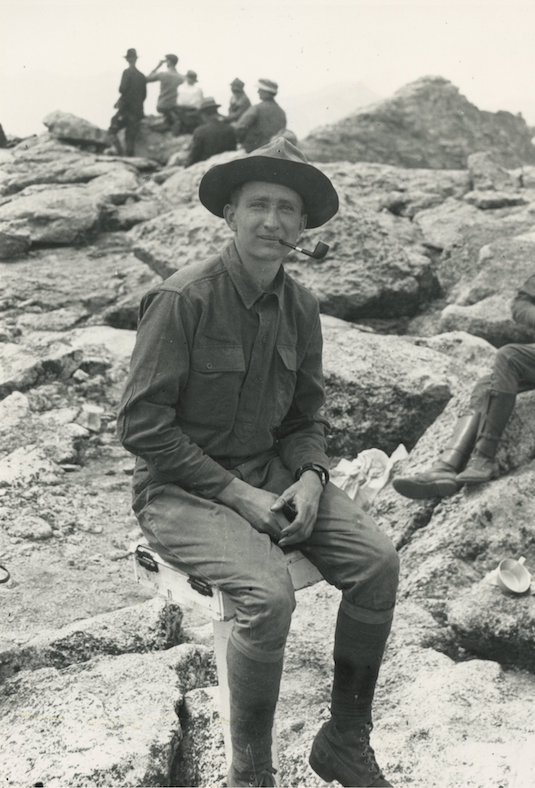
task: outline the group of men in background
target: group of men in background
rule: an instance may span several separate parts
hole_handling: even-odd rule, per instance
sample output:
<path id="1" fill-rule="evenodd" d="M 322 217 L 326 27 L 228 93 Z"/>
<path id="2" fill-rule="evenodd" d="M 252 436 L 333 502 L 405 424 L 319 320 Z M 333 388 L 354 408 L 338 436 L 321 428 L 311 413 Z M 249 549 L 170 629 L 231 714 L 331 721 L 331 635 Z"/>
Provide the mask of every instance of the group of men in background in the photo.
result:
<path id="1" fill-rule="evenodd" d="M 156 110 L 163 116 L 164 128 L 175 134 L 189 133 L 193 134 L 185 165 L 189 166 L 224 151 L 236 150 L 239 143 L 247 153 L 267 143 L 278 134 L 286 132 L 286 115 L 275 99 L 278 91 L 278 84 L 268 79 L 260 79 L 257 84 L 259 102 L 253 106 L 244 89 L 246 84 L 237 77 L 230 83 L 231 95 L 227 116 L 219 114 L 220 106 L 213 97 L 204 97 L 196 72 L 189 69 L 184 76 L 177 71 L 178 57 L 174 54 L 167 54 L 147 76 L 137 69 L 137 53 L 135 49 L 128 49 L 125 58 L 128 64 L 122 75 L 119 90 L 120 95 L 115 107 L 117 111 L 111 120 L 109 130 L 110 144 L 118 154 L 135 155 L 135 143 L 144 113 L 144 104 L 147 94 L 147 83 L 160 82 L 160 88 Z M 118 137 L 118 132 L 124 128 L 124 149 Z"/>

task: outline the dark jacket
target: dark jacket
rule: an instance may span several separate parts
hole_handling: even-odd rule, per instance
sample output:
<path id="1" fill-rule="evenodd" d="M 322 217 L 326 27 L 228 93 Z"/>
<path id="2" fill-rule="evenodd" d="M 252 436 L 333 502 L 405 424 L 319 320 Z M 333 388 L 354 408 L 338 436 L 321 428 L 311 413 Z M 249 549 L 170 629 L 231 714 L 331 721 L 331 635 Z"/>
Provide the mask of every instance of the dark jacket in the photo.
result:
<path id="1" fill-rule="evenodd" d="M 138 118 L 142 118 L 144 115 L 143 105 L 147 94 L 146 81 L 145 76 L 136 68 L 128 68 L 123 71 L 119 88 L 120 97 L 115 107 L 123 114 Z"/>
<path id="2" fill-rule="evenodd" d="M 248 109 L 234 125 L 238 139 L 242 144 L 247 153 L 267 143 L 279 132 L 286 128 L 286 114 L 273 98 L 263 100 Z"/>
<path id="3" fill-rule="evenodd" d="M 192 139 L 185 166 L 188 167 L 195 163 L 209 158 L 219 153 L 226 151 L 236 150 L 236 134 L 232 127 L 215 117 L 207 122 L 199 126 L 194 130 Z"/>

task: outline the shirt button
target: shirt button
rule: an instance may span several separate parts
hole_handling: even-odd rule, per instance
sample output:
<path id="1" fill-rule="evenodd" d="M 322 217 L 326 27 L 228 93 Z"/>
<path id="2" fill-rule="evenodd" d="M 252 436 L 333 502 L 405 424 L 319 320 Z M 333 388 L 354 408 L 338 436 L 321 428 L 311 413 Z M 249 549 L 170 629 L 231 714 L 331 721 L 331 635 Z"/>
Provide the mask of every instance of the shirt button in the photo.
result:
<path id="1" fill-rule="evenodd" d="M 212 369 L 213 368 L 213 364 L 210 362 L 209 361 L 206 365 L 207 370 L 208 369 Z"/>

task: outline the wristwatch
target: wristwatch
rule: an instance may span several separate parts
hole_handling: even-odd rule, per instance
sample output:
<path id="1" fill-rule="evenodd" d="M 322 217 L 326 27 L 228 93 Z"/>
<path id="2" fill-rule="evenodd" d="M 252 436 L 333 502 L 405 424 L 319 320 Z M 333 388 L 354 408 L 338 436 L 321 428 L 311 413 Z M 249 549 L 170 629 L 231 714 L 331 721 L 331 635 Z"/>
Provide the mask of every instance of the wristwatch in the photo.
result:
<path id="1" fill-rule="evenodd" d="M 320 465 L 315 463 L 305 463 L 296 470 L 295 475 L 295 479 L 299 480 L 304 472 L 310 470 L 315 472 L 319 477 L 324 489 L 329 480 L 329 473 L 327 469 Z"/>

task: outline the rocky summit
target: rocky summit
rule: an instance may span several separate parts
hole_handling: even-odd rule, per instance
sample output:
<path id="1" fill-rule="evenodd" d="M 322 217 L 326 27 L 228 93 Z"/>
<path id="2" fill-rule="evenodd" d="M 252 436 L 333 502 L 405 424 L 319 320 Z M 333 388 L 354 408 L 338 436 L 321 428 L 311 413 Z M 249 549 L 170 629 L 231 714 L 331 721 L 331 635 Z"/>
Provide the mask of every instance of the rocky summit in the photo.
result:
<path id="1" fill-rule="evenodd" d="M 103 150 L 103 131 L 67 113 L 53 112 L 45 118 L 46 131 L 2 151 L 0 178 L 0 561 L 12 574 L 0 590 L 0 772 L 6 785 L 86 786 L 165 785 L 213 786 L 224 782 L 226 769 L 210 621 L 192 607 L 160 600 L 134 582 L 130 549 L 141 533 L 130 508 L 133 459 L 116 443 L 116 412 L 135 338 L 138 305 L 142 294 L 179 268 L 216 252 L 231 237 L 225 224 L 198 205 L 198 184 L 206 168 L 241 154 L 228 153 L 183 169 L 189 136 L 174 138 L 146 118 L 135 158 L 114 157 Z M 410 454 L 396 466 L 399 472 L 417 472 L 429 466 L 465 408 L 473 383 L 490 370 L 497 348 L 510 342 L 535 342 L 535 333 L 511 320 L 510 303 L 517 288 L 535 271 L 535 165 L 529 130 L 519 116 L 479 111 L 443 78 L 422 78 L 387 100 L 313 133 L 301 144 L 332 180 L 340 196 L 340 212 L 327 226 L 304 233 L 302 245 L 312 249 L 319 239 L 330 245 L 323 261 L 289 253 L 285 267 L 318 297 L 322 314 L 329 450 L 333 466 L 375 447 L 390 455 L 402 443 Z M 376 696 L 373 742 L 379 761 L 396 786 L 486 788 L 493 784 L 521 788 L 535 784 L 533 695 L 535 691 L 535 597 L 505 595 L 491 580 L 501 558 L 525 556 L 525 566 L 535 574 L 535 513 L 532 494 L 535 477 L 535 392 L 521 393 L 499 449 L 497 480 L 442 500 L 410 501 L 399 496 L 388 482 L 368 508 L 380 527 L 392 538 L 401 557 L 400 601 Z M 321 786 L 307 764 L 310 742 L 329 714 L 333 628 L 340 592 L 323 582 L 299 592 L 287 652 L 278 717 L 279 773 L 281 785 Z"/>
<path id="2" fill-rule="evenodd" d="M 497 161 L 510 168 L 535 162 L 535 150 L 530 142 L 533 134 L 522 117 L 503 111 L 493 113 L 480 110 L 459 92 L 458 88 L 442 77 L 424 77 L 403 87 L 390 98 L 362 108 L 337 123 L 313 130 L 303 141 L 303 149 L 312 160 L 321 161 L 377 162 L 412 168 L 454 169 L 466 167 L 468 155 L 482 151 L 489 151 Z"/>

